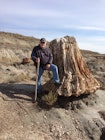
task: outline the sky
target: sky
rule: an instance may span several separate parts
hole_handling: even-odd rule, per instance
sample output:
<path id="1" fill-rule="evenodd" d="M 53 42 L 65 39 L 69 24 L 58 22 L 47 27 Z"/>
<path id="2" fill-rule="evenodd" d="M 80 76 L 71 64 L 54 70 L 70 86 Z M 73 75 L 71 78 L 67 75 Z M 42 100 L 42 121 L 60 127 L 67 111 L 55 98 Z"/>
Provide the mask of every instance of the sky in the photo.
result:
<path id="1" fill-rule="evenodd" d="M 0 3 L 0 31 L 2 31 L 16 33 L 28 36 L 32 36 L 37 38 L 41 38 L 44 37 L 49 41 L 50 41 L 56 38 L 61 38 L 67 35 L 75 37 L 79 47 L 81 49 L 89 50 L 105 54 L 105 0 L 1 0 Z"/>

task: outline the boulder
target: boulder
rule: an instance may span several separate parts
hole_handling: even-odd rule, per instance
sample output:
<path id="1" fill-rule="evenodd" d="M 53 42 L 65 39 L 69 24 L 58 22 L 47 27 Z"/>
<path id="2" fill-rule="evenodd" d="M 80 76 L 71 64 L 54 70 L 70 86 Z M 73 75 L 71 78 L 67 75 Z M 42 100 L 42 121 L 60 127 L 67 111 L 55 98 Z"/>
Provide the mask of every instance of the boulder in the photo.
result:
<path id="1" fill-rule="evenodd" d="M 73 37 L 66 36 L 66 37 L 58 39 L 56 39 L 50 42 L 50 47 L 52 51 L 54 59 L 53 58 L 53 63 L 58 66 L 60 80 L 62 84 L 58 87 L 60 88 L 56 88 L 51 80 L 48 82 L 43 86 L 44 88 L 49 90 L 50 91 L 56 92 L 60 95 L 68 96 L 75 95 L 73 96 L 78 96 L 82 94 L 87 94 L 95 92 L 99 87 L 100 89 L 100 85 L 99 83 L 92 74 L 84 60 L 75 38 Z"/>

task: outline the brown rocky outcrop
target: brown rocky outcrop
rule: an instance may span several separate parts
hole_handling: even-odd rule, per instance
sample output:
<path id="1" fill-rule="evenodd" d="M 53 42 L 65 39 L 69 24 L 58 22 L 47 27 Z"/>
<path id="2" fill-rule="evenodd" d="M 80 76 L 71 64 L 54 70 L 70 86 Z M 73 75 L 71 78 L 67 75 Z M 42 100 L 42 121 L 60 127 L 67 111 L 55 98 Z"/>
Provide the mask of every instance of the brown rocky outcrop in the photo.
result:
<path id="1" fill-rule="evenodd" d="M 49 82 L 45 87 L 50 89 L 48 90 L 56 92 L 60 95 L 69 96 L 73 95 L 78 96 L 85 93 L 86 94 L 95 92 L 100 86 L 100 85 L 96 79 L 95 79 L 85 62 L 80 51 L 76 41 L 74 37 L 71 37 L 67 36 L 65 37 L 60 39 L 56 39 L 54 40 L 50 43 L 50 47 L 52 51 L 54 59 L 53 62 L 58 66 L 60 79 L 62 84 L 58 89 L 55 89 L 55 87 L 50 85 L 52 85 L 52 83 L 50 80 Z"/>

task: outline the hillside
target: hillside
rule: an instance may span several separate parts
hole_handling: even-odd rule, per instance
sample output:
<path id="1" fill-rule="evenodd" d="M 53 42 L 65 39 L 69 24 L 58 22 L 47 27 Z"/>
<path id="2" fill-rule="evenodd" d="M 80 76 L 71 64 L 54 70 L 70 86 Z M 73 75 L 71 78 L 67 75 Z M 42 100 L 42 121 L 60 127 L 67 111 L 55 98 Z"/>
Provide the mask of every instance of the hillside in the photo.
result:
<path id="1" fill-rule="evenodd" d="M 29 37 L 10 33 L 0 32 L 0 127 L 0 140 L 33 140 L 105 140 L 105 55 L 100 54 L 98 53 L 85 50 L 81 50 L 84 60 L 95 77 L 100 81 L 101 87 L 96 93 L 88 95 L 83 95 L 79 97 L 68 97 L 70 98 L 59 97 L 57 101 L 53 106 L 49 106 L 45 104 L 39 100 L 38 104 L 33 103 L 34 96 L 35 80 L 35 69 L 31 60 L 27 64 L 22 64 L 23 58 L 30 58 L 31 51 L 35 45 L 39 43 L 39 39 L 33 37 Z M 47 82 L 50 77 L 50 73 L 45 72 L 43 78 L 43 83 Z"/>
<path id="2" fill-rule="evenodd" d="M 12 45 L 13 48 L 17 48 L 15 47 L 19 48 L 19 46 L 22 47 L 22 46 L 28 48 L 30 48 L 37 44 L 39 41 L 39 39 L 33 37 L 25 36 L 18 34 L 9 33 L 5 32 L 0 32 L 0 47 L 4 47 L 2 48 L 6 47 L 10 47 L 10 49 Z"/>

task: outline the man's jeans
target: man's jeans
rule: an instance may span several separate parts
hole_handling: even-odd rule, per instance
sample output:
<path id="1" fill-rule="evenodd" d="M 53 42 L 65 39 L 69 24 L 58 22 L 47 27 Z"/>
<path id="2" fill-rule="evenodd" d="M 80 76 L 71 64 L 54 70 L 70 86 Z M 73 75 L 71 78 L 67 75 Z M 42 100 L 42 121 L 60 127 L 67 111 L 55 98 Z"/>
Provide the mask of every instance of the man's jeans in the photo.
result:
<path id="1" fill-rule="evenodd" d="M 51 65 L 49 69 L 49 71 L 52 71 L 53 75 L 54 84 L 55 83 L 59 83 L 61 81 L 59 80 L 58 67 L 56 65 L 52 64 Z M 41 86 L 42 80 L 42 76 L 44 72 L 45 69 L 46 71 L 45 67 L 42 68 L 41 66 L 39 69 L 38 83 L 38 93 L 41 93 L 42 91 L 42 84 Z"/>

